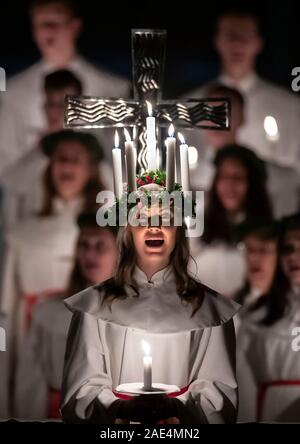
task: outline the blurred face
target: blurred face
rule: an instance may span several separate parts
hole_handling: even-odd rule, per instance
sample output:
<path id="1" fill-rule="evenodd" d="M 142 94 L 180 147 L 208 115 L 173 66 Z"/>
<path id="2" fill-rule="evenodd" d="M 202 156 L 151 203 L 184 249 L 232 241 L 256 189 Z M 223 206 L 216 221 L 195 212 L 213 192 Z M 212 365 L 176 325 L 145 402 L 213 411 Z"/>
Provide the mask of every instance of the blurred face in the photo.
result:
<path id="1" fill-rule="evenodd" d="M 44 108 L 45 109 L 46 117 L 48 125 L 48 132 L 55 132 L 59 131 L 63 129 L 65 108 L 65 95 L 76 95 L 77 93 L 76 88 L 70 87 L 64 89 L 53 91 L 46 92 Z"/>
<path id="2" fill-rule="evenodd" d="M 148 226 L 136 226 L 138 227 L 129 226 L 132 234 L 134 246 L 136 251 L 138 264 L 153 264 L 163 268 L 169 264 L 170 256 L 175 247 L 177 226 L 173 226 L 171 221 L 171 226 L 163 226 L 160 222 L 160 226 L 151 226 L 151 215 L 155 215 L 159 214 L 161 218 L 164 217 L 164 210 L 153 209 L 144 210 L 148 216 Z"/>
<path id="3" fill-rule="evenodd" d="M 264 292 L 268 291 L 271 285 L 275 271 L 277 259 L 277 245 L 275 240 L 263 240 L 254 235 L 250 235 L 245 239 L 246 257 L 247 274 L 251 287 L 258 289 Z"/>
<path id="4" fill-rule="evenodd" d="M 100 283 L 112 277 L 114 273 L 116 265 L 118 253 L 115 238 L 109 229 L 101 228 L 85 228 L 81 230 L 79 238 L 77 250 L 77 260 L 81 271 L 85 279 L 92 285 Z"/>
<path id="5" fill-rule="evenodd" d="M 55 4 L 35 7 L 32 13 L 32 24 L 34 40 L 42 55 L 42 57 L 49 61 L 58 62 L 63 62 L 64 55 L 74 52 L 76 40 L 80 32 L 81 24 L 80 20 L 71 16 L 71 14 L 63 5 Z"/>
<path id="6" fill-rule="evenodd" d="M 232 73 L 239 75 L 246 75 L 255 68 L 255 62 L 256 58 L 261 51 L 263 43 L 258 31 L 257 24 L 253 18 L 249 17 L 224 16 L 220 21 L 217 34 L 215 40 L 216 49 L 220 56 L 224 67 Z"/>
<path id="7" fill-rule="evenodd" d="M 243 210 L 244 205 L 247 195 L 248 190 L 247 173 L 242 164 L 237 160 L 233 158 L 232 159 L 228 158 L 223 161 L 219 166 L 217 174 L 216 192 L 222 204 L 227 211 L 232 212 L 238 212 Z"/>
<path id="8" fill-rule="evenodd" d="M 281 263 L 283 271 L 288 279 L 292 286 L 300 287 L 300 230 L 294 230 L 288 232 L 284 241 L 281 256 Z"/>
<path id="9" fill-rule="evenodd" d="M 243 122 L 243 111 L 241 103 L 236 100 L 231 99 L 231 112 L 230 131 L 221 131 L 209 130 L 205 131 L 204 137 L 206 138 L 206 143 L 213 149 L 217 150 L 223 147 L 228 144 L 236 143 L 237 139 L 237 133 L 239 129 Z M 210 96 L 210 98 L 214 98 L 214 96 Z"/>
<path id="10" fill-rule="evenodd" d="M 65 200 L 69 200 L 78 196 L 81 195 L 92 175 L 92 168 L 90 155 L 86 147 L 79 142 L 71 141 L 62 141 L 56 148 L 51 158 L 52 172 L 52 180 L 57 193 L 61 197 Z"/>

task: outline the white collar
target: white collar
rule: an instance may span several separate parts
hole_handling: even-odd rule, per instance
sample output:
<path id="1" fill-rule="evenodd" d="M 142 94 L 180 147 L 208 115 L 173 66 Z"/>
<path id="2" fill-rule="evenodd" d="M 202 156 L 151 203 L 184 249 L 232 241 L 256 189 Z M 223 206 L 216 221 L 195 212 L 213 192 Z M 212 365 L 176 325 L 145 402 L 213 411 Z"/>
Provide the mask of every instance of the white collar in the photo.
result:
<path id="1" fill-rule="evenodd" d="M 136 265 L 133 276 L 137 284 L 140 286 L 147 284 L 161 285 L 164 283 L 167 283 L 174 282 L 174 276 L 173 267 L 170 265 L 157 272 L 152 276 L 150 280 L 148 278 L 144 271 L 142 270 Z"/>
<path id="2" fill-rule="evenodd" d="M 242 93 L 246 93 L 250 90 L 257 80 L 258 78 L 257 74 L 255 72 L 251 72 L 239 82 L 234 81 L 232 78 L 227 75 L 223 74 L 220 76 L 219 81 L 223 84 L 229 87 L 235 88 L 242 92 Z"/>
<path id="3" fill-rule="evenodd" d="M 249 293 L 245 298 L 244 303 L 244 305 L 251 305 L 253 304 L 261 297 L 262 293 L 258 288 L 251 288 L 250 292 Z"/>
<path id="4" fill-rule="evenodd" d="M 83 200 L 84 200 L 82 196 L 77 197 L 69 201 L 66 201 L 61 198 L 57 196 L 53 199 L 53 209 L 54 213 L 58 215 L 66 213 L 66 214 L 70 214 L 74 216 L 78 215 L 82 210 L 83 208 Z"/>
<path id="5" fill-rule="evenodd" d="M 73 69 L 71 70 L 76 70 L 79 68 L 83 61 L 83 59 L 80 55 L 76 54 L 74 58 L 67 64 L 66 63 L 66 68 Z M 42 72 L 46 75 L 58 69 L 58 68 L 53 65 L 42 59 L 41 62 L 41 66 Z"/>

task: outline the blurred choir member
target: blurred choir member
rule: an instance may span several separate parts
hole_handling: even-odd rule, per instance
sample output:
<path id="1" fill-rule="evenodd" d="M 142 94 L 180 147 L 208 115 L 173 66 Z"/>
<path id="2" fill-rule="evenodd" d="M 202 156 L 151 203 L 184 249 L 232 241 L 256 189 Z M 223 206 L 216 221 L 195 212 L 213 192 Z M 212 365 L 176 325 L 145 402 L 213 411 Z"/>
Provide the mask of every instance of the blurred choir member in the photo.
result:
<path id="1" fill-rule="evenodd" d="M 239 383 L 240 405 L 239 417 L 241 421 L 253 421 L 300 422 L 300 342 L 299 333 L 300 311 L 300 214 L 284 218 L 279 239 L 278 249 L 279 257 L 273 282 L 271 287 L 261 299 L 262 304 L 256 309 L 256 314 L 241 326 L 238 339 L 238 356 L 237 371 Z"/>
<path id="2" fill-rule="evenodd" d="M 241 236 L 240 232 L 243 225 L 256 221 L 257 222 L 268 223 L 272 218 L 271 204 L 270 204 L 265 185 L 266 179 L 264 164 L 252 151 L 244 147 L 236 145 L 230 145 L 218 151 L 215 160 L 216 171 L 212 187 L 207 200 L 204 215 L 204 233 L 200 242 L 192 242 L 192 256 L 195 261 L 195 266 L 191 260 L 191 271 L 195 273 L 203 283 L 228 297 L 233 297 L 236 291 L 242 287 L 245 275 L 245 264 L 244 253 L 240 246 Z"/>
<path id="3" fill-rule="evenodd" d="M 72 0 L 33 0 L 30 10 L 33 38 L 41 54 L 41 60 L 9 80 L 7 86 L 7 91 L 3 96 L 0 112 L 0 153 L 1 157 L 0 176 L 33 147 L 38 145 L 40 139 L 43 135 L 47 125 L 44 113 L 41 112 L 43 108 L 43 85 L 45 76 L 50 73 L 59 69 L 69 69 L 81 80 L 83 87 L 83 91 L 85 95 L 109 97 L 127 97 L 129 93 L 128 82 L 119 77 L 95 67 L 78 54 L 76 47 L 76 42 L 82 27 L 82 22 Z"/>
<path id="4" fill-rule="evenodd" d="M 17 162 L 4 177 L 3 182 L 4 186 L 3 219 L 5 229 L 10 229 L 19 222 L 35 214 L 40 210 L 43 199 L 43 173 L 47 165 L 48 158 L 43 152 L 40 141 L 37 146 L 34 147 Z M 82 95 L 82 85 L 78 78 L 70 71 L 66 70 L 59 70 L 46 75 L 44 82 L 44 102 L 43 109 L 45 113 L 47 126 L 44 131 L 49 134 L 63 130 L 64 121 L 65 101 L 65 95 Z M 111 169 L 105 160 L 101 158 L 100 167 L 100 177 L 103 184 L 107 189 L 111 189 Z"/>
<path id="5" fill-rule="evenodd" d="M 8 338 L 7 345 L 7 352 L 10 356 L 11 364 L 9 375 L 13 384 L 14 368 L 18 364 L 17 359 L 30 324 L 32 308 L 38 300 L 61 294 L 65 289 L 72 264 L 78 229 L 75 221 L 78 214 L 84 210 L 96 210 L 96 196 L 103 188 L 99 178 L 99 161 L 102 157 L 103 153 L 98 141 L 91 134 L 67 131 L 63 131 L 47 136 L 43 141 L 43 148 L 45 153 L 49 158 L 49 163 L 45 172 L 44 181 L 44 201 L 39 215 L 20 224 L 7 235 L 6 256 L 4 260 L 0 305 L 0 314 L 5 317 Z"/>
<path id="6" fill-rule="evenodd" d="M 300 103 L 299 98 L 266 80 L 262 79 L 256 72 L 256 60 L 263 49 L 264 43 L 260 28 L 258 19 L 254 13 L 248 11 L 242 7 L 238 9 L 228 9 L 218 17 L 214 42 L 215 47 L 220 57 L 221 65 L 221 71 L 218 82 L 237 89 L 243 94 L 245 101 L 245 122 L 239 133 L 238 142 L 247 146 L 250 142 L 252 147 L 260 157 L 283 166 L 288 166 L 300 170 L 300 130 L 299 126 L 300 110 Z M 275 118 L 278 126 L 280 139 L 275 143 L 270 143 L 265 133 L 264 124 L 265 116 L 271 116 Z M 189 97 L 204 97 L 208 84 L 188 94 Z"/>
<path id="7" fill-rule="evenodd" d="M 198 162 L 193 169 L 191 167 L 191 183 L 192 189 L 208 191 L 212 185 L 215 173 L 215 168 L 214 161 L 217 151 L 224 147 L 224 146 L 237 143 L 237 134 L 239 129 L 243 123 L 244 119 L 243 109 L 244 105 L 244 101 L 242 95 L 235 89 L 224 86 L 220 84 L 212 84 L 208 89 L 205 96 L 210 99 L 219 98 L 227 98 L 230 100 L 231 110 L 230 129 L 227 131 L 209 130 L 203 131 L 203 145 L 199 144 L 199 139 L 195 140 L 195 146 L 198 152 Z M 192 133 L 192 139 L 189 138 L 189 143 L 193 140 L 194 142 L 195 133 Z"/>
<path id="8" fill-rule="evenodd" d="M 112 277 L 115 270 L 117 258 L 116 231 L 106 227 L 99 227 L 96 222 L 96 213 L 82 213 L 78 219 L 80 231 L 75 254 L 75 261 L 67 291 L 59 297 L 39 303 L 34 309 L 30 331 L 21 354 L 16 383 L 14 416 L 23 419 L 32 419 L 59 418 L 60 392 L 64 360 L 65 346 L 68 329 L 72 315 L 65 307 L 63 303 L 63 298 L 76 294 L 86 288 L 100 283 Z"/>
<path id="9" fill-rule="evenodd" d="M 246 269 L 246 278 L 245 283 L 235 296 L 235 300 L 244 306 L 239 312 L 236 318 L 237 322 L 235 321 L 236 331 L 242 321 L 242 324 L 249 315 L 251 317 L 258 302 L 263 294 L 264 296 L 269 290 L 273 281 L 277 260 L 278 226 L 278 222 L 274 222 L 267 225 L 262 225 L 255 223 L 245 228 L 245 233 L 243 239 L 245 251 Z"/>
<path id="10" fill-rule="evenodd" d="M 214 159 L 216 152 L 225 145 L 237 143 L 239 133 L 245 121 L 245 103 L 242 95 L 236 89 L 230 88 L 220 84 L 211 84 L 207 91 L 206 96 L 209 98 L 218 98 L 225 97 L 229 99 L 231 103 L 231 125 L 229 131 L 224 131 L 210 130 L 204 132 L 204 145 L 199 151 L 200 155 L 198 165 L 192 171 L 191 176 L 193 189 L 198 190 L 209 190 L 213 180 L 215 170 Z M 279 165 L 273 162 L 266 162 L 267 176 L 267 189 L 271 199 L 274 217 L 279 218 L 293 214 L 300 209 L 300 174 L 293 168 Z M 247 143 L 247 147 L 253 150 L 251 138 Z"/>

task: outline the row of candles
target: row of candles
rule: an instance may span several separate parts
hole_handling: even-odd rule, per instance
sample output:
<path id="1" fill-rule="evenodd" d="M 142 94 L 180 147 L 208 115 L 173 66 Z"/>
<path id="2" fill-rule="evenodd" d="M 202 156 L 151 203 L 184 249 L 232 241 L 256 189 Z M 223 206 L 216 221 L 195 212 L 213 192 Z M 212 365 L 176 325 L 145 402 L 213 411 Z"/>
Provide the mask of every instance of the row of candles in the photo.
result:
<path id="1" fill-rule="evenodd" d="M 176 145 L 177 141 L 174 134 L 175 132 L 174 126 L 171 124 L 168 131 L 168 136 L 165 141 L 166 151 L 166 189 L 172 192 L 176 179 Z M 157 165 L 156 123 L 155 119 L 152 115 L 151 103 L 147 102 L 149 115 L 146 119 L 146 135 L 147 149 L 148 171 L 156 171 Z M 136 170 L 137 154 L 135 144 L 131 138 L 127 129 L 124 129 L 125 140 L 125 160 L 127 175 L 128 190 L 131 192 L 137 190 L 136 179 Z M 114 182 L 114 189 L 116 197 L 120 200 L 123 190 L 122 153 L 120 147 L 120 141 L 118 132 L 116 131 L 115 136 L 114 147 L 112 151 Z M 182 191 L 190 191 L 189 151 L 189 148 L 184 139 L 182 134 L 178 132 L 178 137 L 180 141 L 180 168 Z"/>

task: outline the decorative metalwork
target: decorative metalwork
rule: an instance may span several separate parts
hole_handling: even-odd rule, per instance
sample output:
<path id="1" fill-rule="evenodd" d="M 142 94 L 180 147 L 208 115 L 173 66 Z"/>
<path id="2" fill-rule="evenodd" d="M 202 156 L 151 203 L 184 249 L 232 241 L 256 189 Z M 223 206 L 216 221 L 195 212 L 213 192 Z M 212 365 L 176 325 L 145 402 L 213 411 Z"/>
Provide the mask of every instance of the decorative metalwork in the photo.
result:
<path id="1" fill-rule="evenodd" d="M 65 127 L 72 128 L 95 128 L 134 127 L 136 131 L 136 143 L 138 140 L 138 163 L 141 170 L 147 169 L 146 156 L 145 118 L 147 114 L 146 101 L 151 101 L 153 113 L 157 120 L 158 142 L 160 147 L 160 128 L 167 126 L 172 122 L 176 127 L 189 129 L 193 128 L 204 129 L 225 130 L 230 128 L 230 101 L 225 98 L 212 99 L 162 100 L 162 82 L 165 60 L 166 30 L 134 29 L 132 33 L 132 52 L 134 100 L 108 98 L 67 96 L 66 101 Z"/>

